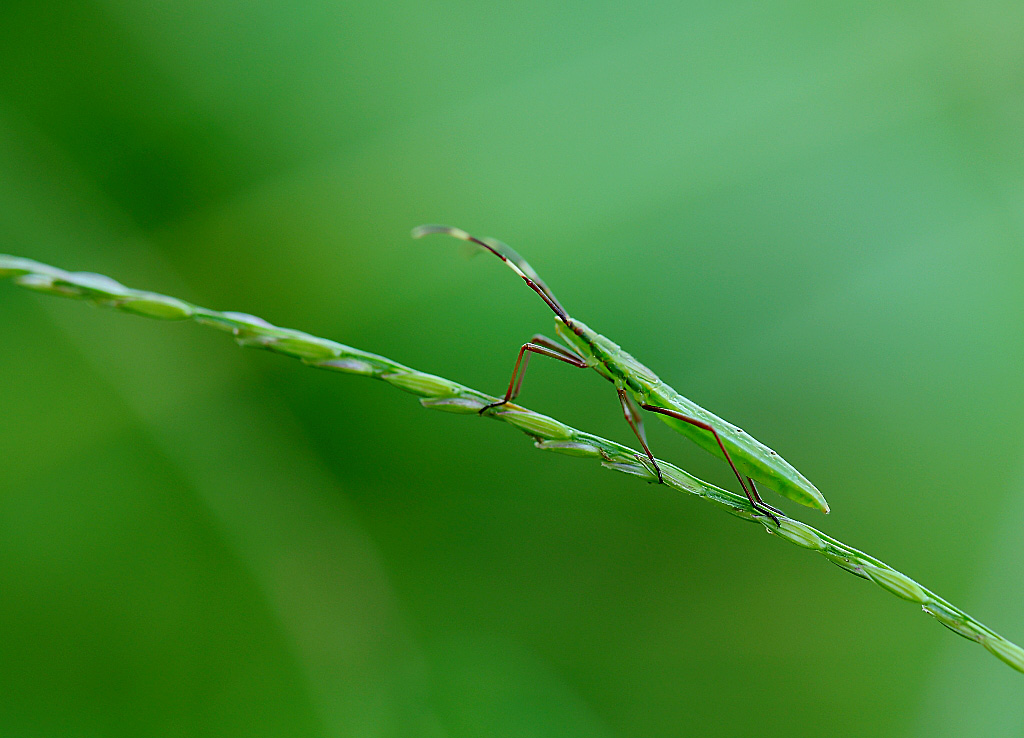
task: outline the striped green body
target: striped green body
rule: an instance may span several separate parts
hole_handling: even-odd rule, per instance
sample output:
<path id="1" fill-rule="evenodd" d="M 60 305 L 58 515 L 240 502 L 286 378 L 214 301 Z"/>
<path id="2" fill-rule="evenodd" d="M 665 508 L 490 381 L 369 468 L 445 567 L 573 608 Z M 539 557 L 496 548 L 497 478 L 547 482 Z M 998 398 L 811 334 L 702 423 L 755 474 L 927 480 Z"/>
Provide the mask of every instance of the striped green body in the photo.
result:
<path id="1" fill-rule="evenodd" d="M 584 358 L 589 365 L 610 381 L 627 392 L 638 402 L 674 410 L 701 421 L 715 428 L 740 472 L 773 489 L 780 494 L 804 505 L 828 512 L 828 505 L 818 489 L 778 454 L 739 428 L 727 422 L 681 395 L 614 342 L 593 331 L 576 319 L 570 318 L 567 323 L 556 316 L 555 327 L 557 334 Z M 672 417 L 658 414 L 661 420 L 702 447 L 720 458 L 724 457 L 713 435 L 707 431 Z"/>

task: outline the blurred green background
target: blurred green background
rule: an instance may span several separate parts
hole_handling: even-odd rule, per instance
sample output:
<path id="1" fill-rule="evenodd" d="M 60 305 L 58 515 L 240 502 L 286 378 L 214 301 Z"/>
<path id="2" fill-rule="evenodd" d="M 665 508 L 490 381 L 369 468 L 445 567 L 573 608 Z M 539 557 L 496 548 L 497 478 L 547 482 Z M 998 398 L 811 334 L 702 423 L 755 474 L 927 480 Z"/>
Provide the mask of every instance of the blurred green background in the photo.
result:
<path id="1" fill-rule="evenodd" d="M 419 222 L 446 222 L 509 242 L 531 260 L 573 314 L 621 343 L 681 391 L 776 448 L 824 491 L 834 511 L 828 519 L 772 496 L 770 502 L 893 564 L 1016 641 L 1024 639 L 1024 12 L 1020 2 L 522 3 L 87 0 L 57 3 L 5 0 L 0 7 L 0 250 L 310 331 L 494 393 L 504 388 L 519 343 L 553 322 L 544 305 L 494 259 L 461 260 L 457 243 L 407 238 Z M 1024 736 L 1023 677 L 892 596 L 705 504 L 565 457 L 538 453 L 509 427 L 426 411 L 387 385 L 310 370 L 278 356 L 237 350 L 219 333 L 116 315 L 0 285 L 0 732 L 5 736 L 909 736 Z M 533 362 L 522 403 L 588 430 L 631 442 L 607 383 L 542 359 Z M 653 422 L 652 447 L 706 479 L 735 488 L 725 465 Z"/>

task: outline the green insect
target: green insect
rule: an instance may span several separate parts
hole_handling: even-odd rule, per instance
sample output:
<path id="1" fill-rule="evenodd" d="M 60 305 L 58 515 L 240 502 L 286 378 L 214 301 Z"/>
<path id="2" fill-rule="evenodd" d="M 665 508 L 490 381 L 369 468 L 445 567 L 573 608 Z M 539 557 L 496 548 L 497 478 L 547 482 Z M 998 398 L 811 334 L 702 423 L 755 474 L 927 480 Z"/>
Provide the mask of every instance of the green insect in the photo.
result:
<path id="1" fill-rule="evenodd" d="M 615 343 L 570 316 L 531 266 L 509 246 L 493 239 L 478 239 L 459 229 L 441 225 L 425 225 L 412 230 L 413 238 L 440 233 L 473 243 L 495 254 L 523 279 L 556 314 L 555 331 L 569 346 L 537 334 L 520 349 L 508 388 L 502 400 L 484 408 L 480 412 L 511 402 L 519 394 L 530 355 L 536 353 L 554 358 L 579 368 L 592 368 L 615 385 L 624 415 L 643 447 L 647 459 L 638 454 L 638 460 L 648 461 L 662 482 L 661 471 L 648 446 L 639 408 L 658 414 L 663 421 L 705 449 L 728 462 L 753 507 L 779 524 L 780 511 L 763 502 L 754 483 L 755 479 L 794 501 L 829 513 L 829 507 L 819 490 L 779 455 L 743 431 L 682 396 Z"/>

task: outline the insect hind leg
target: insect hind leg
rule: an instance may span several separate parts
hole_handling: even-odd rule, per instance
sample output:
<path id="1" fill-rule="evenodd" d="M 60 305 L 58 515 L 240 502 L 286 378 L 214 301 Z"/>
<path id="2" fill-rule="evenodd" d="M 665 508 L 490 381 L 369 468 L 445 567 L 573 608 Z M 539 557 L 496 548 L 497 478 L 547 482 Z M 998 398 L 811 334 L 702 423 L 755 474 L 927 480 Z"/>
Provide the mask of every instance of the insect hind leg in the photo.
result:
<path id="1" fill-rule="evenodd" d="M 781 523 L 779 517 L 782 513 L 774 508 L 771 508 L 762 501 L 753 484 L 753 480 L 748 477 L 750 484 L 749 488 L 737 468 L 717 431 L 713 426 L 675 410 L 646 404 L 640 404 L 643 409 L 672 417 L 712 433 L 726 460 L 734 472 L 748 500 L 756 511 L 768 516 L 781 528 Z"/>
<path id="2" fill-rule="evenodd" d="M 781 510 L 763 501 L 758 492 L 753 479 L 748 476 L 747 479 L 754 497 L 755 501 L 764 507 L 780 515 L 784 515 Z"/>

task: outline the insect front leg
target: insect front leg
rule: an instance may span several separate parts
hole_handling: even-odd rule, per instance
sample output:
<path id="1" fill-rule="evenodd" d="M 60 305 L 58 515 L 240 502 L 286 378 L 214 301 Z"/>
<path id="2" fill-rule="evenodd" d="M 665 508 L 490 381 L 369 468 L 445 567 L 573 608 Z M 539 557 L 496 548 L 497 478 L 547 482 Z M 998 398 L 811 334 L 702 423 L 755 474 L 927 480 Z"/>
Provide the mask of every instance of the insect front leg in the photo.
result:
<path id="1" fill-rule="evenodd" d="M 536 334 L 525 344 L 520 349 L 507 390 L 502 400 L 483 407 L 479 412 L 481 414 L 490 409 L 510 402 L 517 397 L 520 391 L 525 373 L 531 354 L 535 353 L 557 359 L 578 368 L 587 368 L 588 364 L 584 358 L 555 341 L 540 334 Z"/>

